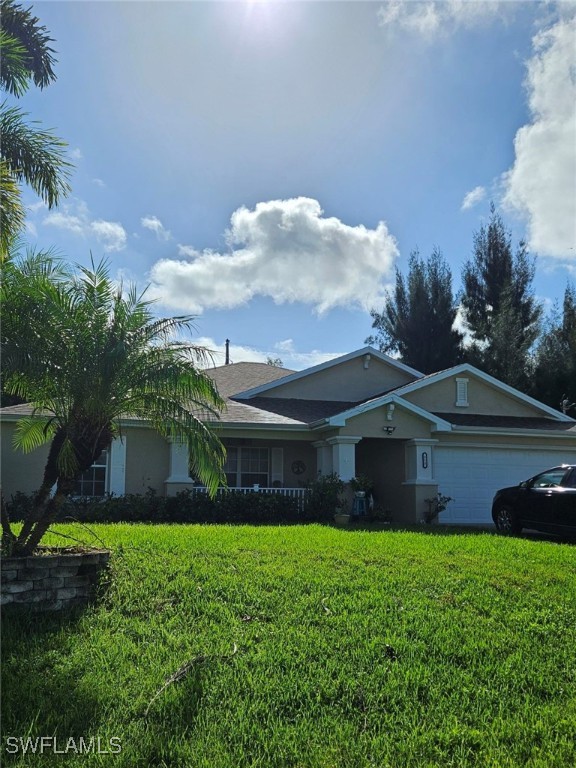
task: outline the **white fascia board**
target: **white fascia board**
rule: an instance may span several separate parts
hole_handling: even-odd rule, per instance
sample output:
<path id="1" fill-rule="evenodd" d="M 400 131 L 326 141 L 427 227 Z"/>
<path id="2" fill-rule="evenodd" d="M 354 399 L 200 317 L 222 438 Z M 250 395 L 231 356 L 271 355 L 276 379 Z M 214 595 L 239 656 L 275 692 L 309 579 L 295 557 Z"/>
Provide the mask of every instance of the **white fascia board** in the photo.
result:
<path id="1" fill-rule="evenodd" d="M 305 377 L 341 364 L 353 359 L 361 357 L 368 354 L 373 357 L 417 378 L 422 378 L 424 374 L 367 345 L 366 347 L 306 369 L 294 373 L 259 386 L 235 394 L 234 398 L 247 399 L 278 387 Z"/>
<path id="2" fill-rule="evenodd" d="M 465 363 L 435 374 L 429 375 L 423 380 L 404 385 L 395 390 L 397 394 L 404 395 L 445 379 L 455 375 L 466 373 L 470 374 L 502 391 L 520 401 L 533 407 L 550 416 L 560 421 L 573 421 L 573 419 L 565 414 L 527 395 L 469 364 Z"/>
<path id="3" fill-rule="evenodd" d="M 315 428 L 323 426 L 344 427 L 349 419 L 372 410 L 392 403 L 433 424 L 436 431 L 452 432 L 452 425 L 445 420 L 438 417 L 422 408 L 411 403 L 394 394 L 390 394 L 377 398 L 323 420 L 311 426 Z"/>
<path id="4" fill-rule="evenodd" d="M 283 432 L 301 432 L 309 435 L 310 429 L 307 424 L 285 424 L 263 423 L 229 422 L 221 421 L 219 422 L 206 422 L 216 430 L 223 430 L 227 429 L 248 431 L 259 430 Z"/>
<path id="5" fill-rule="evenodd" d="M 462 435 L 470 435 L 483 436 L 488 435 L 514 437 L 533 437 L 554 439 L 567 440 L 573 440 L 576 444 L 576 432 L 564 432 L 547 429 L 526 429 L 514 430 L 509 428 L 487 427 L 468 427 L 460 425 L 453 425 L 453 432 Z"/>

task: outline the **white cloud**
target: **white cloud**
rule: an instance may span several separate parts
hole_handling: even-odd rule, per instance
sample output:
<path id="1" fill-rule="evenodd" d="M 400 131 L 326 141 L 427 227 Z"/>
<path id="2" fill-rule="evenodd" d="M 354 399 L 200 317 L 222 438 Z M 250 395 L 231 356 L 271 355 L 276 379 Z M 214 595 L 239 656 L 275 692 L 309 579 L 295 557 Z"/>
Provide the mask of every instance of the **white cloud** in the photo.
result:
<path id="1" fill-rule="evenodd" d="M 549 29 L 538 33 L 533 40 L 534 56 L 528 61 L 526 85 L 531 113 L 531 123 L 520 128 L 514 140 L 515 163 L 504 177 L 505 191 L 504 204 L 526 216 L 528 227 L 528 242 L 531 249 L 540 254 L 563 259 L 576 258 L 576 73 L 575 69 L 576 17 L 561 20 Z"/>
<path id="2" fill-rule="evenodd" d="M 294 199 L 260 202 L 252 211 L 242 206 L 232 214 L 230 227 L 226 234 L 230 252 L 197 251 L 189 246 L 179 246 L 179 254 L 187 256 L 188 260 L 165 259 L 156 263 L 151 270 L 152 293 L 166 305 L 200 313 L 205 308 L 229 308 L 245 304 L 257 296 L 272 297 L 276 303 L 302 302 L 311 305 L 321 313 L 338 306 L 359 306 L 367 310 L 383 301 L 383 283 L 392 277 L 394 262 L 398 254 L 397 245 L 383 221 L 373 230 L 360 225 L 350 227 L 335 217 L 325 217 L 317 200 L 302 197 Z"/>
<path id="3" fill-rule="evenodd" d="M 389 29 L 400 28 L 430 39 L 440 35 L 450 34 L 459 27 L 469 28 L 482 23 L 486 23 L 504 15 L 514 4 L 505 2 L 458 0 L 444 0 L 440 2 L 407 2 L 403 0 L 393 0 L 381 6 L 377 13 L 379 25 Z"/>
<path id="4" fill-rule="evenodd" d="M 33 213 L 36 213 L 41 210 L 46 209 L 47 209 L 47 205 L 44 201 L 40 200 L 39 200 L 34 203 L 30 204 L 29 204 L 25 207 Z"/>
<path id="5" fill-rule="evenodd" d="M 103 246 L 105 252 L 120 251 L 126 246 L 127 238 L 126 232 L 120 223 L 102 220 L 92 220 L 85 202 L 77 200 L 65 205 L 61 211 L 50 212 L 42 221 L 43 225 L 52 226 L 88 239 L 93 234 Z"/>
<path id="6" fill-rule="evenodd" d="M 202 253 L 196 249 L 191 246 L 184 245 L 178 244 L 178 255 L 185 257 L 189 259 L 194 259 L 202 255 Z"/>
<path id="7" fill-rule="evenodd" d="M 172 237 L 170 231 L 165 229 L 159 218 L 154 215 L 148 215 L 141 218 L 141 226 L 155 233 L 158 239 L 164 240 L 168 240 Z"/>
<path id="8" fill-rule="evenodd" d="M 300 370 L 320 364 L 345 354 L 345 352 L 325 352 L 318 350 L 314 350 L 307 352 L 297 351 L 292 339 L 287 339 L 274 344 L 274 354 L 269 355 L 272 357 L 279 356 L 286 367 L 296 370 Z"/>
<path id="9" fill-rule="evenodd" d="M 63 229 L 78 235 L 83 235 L 85 231 L 85 222 L 79 217 L 74 215 L 61 212 L 51 212 L 42 220 L 42 224 L 52 226 Z"/>
<path id="10" fill-rule="evenodd" d="M 301 370 L 333 359 L 345 353 L 341 352 L 324 352 L 317 350 L 306 352 L 297 351 L 292 340 L 288 340 L 276 343 L 270 351 L 264 351 L 244 345 L 230 343 L 230 359 L 231 363 L 246 362 L 258 362 L 265 363 L 269 357 L 274 358 L 280 357 L 285 368 L 289 370 Z M 211 337 L 199 337 L 194 339 L 194 343 L 211 351 L 214 366 L 219 366 L 225 364 L 225 343 L 218 343 Z"/>
<path id="11" fill-rule="evenodd" d="M 101 188 L 105 188 L 106 186 L 105 182 L 102 179 L 98 178 L 93 178 L 92 181 L 92 183 Z"/>
<path id="12" fill-rule="evenodd" d="M 70 158 L 74 160 L 79 160 L 83 158 L 82 151 L 78 148 L 74 148 L 76 149 L 72 149 L 69 153 Z"/>
<path id="13" fill-rule="evenodd" d="M 463 200 L 461 207 L 462 211 L 470 209 L 484 199 L 486 192 L 485 188 L 481 186 L 478 186 L 466 194 Z"/>
<path id="14" fill-rule="evenodd" d="M 103 243 L 105 252 L 120 251 L 126 246 L 127 237 L 126 232 L 120 223 L 101 220 L 97 220 L 90 223 L 90 228 L 96 235 L 99 241 Z"/>

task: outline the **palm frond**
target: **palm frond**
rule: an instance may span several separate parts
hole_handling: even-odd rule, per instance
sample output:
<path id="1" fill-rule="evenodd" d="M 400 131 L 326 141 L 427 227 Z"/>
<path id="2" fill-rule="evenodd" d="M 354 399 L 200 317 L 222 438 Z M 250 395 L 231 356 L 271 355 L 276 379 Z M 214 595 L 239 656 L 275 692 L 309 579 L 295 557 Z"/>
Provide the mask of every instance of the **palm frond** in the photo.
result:
<path id="1" fill-rule="evenodd" d="M 25 210 L 22 202 L 20 189 L 14 177 L 10 172 L 6 163 L 0 159 L 0 219 L 1 223 L 0 232 L 0 263 L 7 258 L 12 245 L 24 227 L 25 217 Z"/>
<path id="2" fill-rule="evenodd" d="M 7 107 L 5 101 L 0 107 L 0 132 L 2 136 L 1 156 L 14 178 L 19 181 L 25 181 L 51 208 L 70 192 L 68 180 L 73 165 L 66 160 L 65 150 L 68 144 L 57 138 L 51 131 L 36 127 L 39 122 L 26 123 L 27 114 L 17 107 Z"/>
<path id="3" fill-rule="evenodd" d="M 7 37 L 17 40 L 25 53 L 20 63 L 20 67 L 25 70 L 27 80 L 32 80 L 36 86 L 43 88 L 56 79 L 53 69 L 53 65 L 56 61 L 53 55 L 54 51 L 49 44 L 53 41 L 47 33 L 46 27 L 40 25 L 39 19 L 32 15 L 31 9 L 25 9 L 11 0 L 2 0 L 0 4 L 0 21 L 2 30 Z M 3 63 L 0 79 L 2 87 L 15 95 L 20 95 L 22 91 L 18 90 L 22 75 L 16 76 L 16 83 L 12 70 L 5 71 Z"/>
<path id="4" fill-rule="evenodd" d="M 29 83 L 30 75 L 26 65 L 27 55 L 26 49 L 18 39 L 8 34 L 4 29 L 0 29 L 0 49 L 2 64 L 0 71 L 0 85 L 3 89 L 16 96 L 20 96 L 27 90 Z"/>
<path id="5" fill-rule="evenodd" d="M 56 427 L 54 420 L 44 417 L 33 416 L 20 419 L 14 434 L 13 443 L 15 448 L 21 450 L 25 453 L 28 453 L 51 441 L 54 435 Z"/>

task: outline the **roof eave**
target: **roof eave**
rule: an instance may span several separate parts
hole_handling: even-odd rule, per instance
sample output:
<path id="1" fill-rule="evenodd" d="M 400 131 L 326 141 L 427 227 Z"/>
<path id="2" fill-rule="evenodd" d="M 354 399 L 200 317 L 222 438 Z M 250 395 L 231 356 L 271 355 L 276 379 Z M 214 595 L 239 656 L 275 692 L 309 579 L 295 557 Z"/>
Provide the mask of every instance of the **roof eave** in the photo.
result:
<path id="1" fill-rule="evenodd" d="M 567 439 L 576 440 L 576 432 L 555 430 L 551 429 L 526 428 L 494 427 L 473 427 L 461 425 L 453 425 L 453 433 L 472 435 L 488 435 L 524 437 L 528 436 Z"/>
<path id="2" fill-rule="evenodd" d="M 310 425 L 306 424 L 287 424 L 263 422 L 231 422 L 221 421 L 208 424 L 214 426 L 221 430 L 223 429 L 242 430 L 262 430 L 287 431 L 293 432 L 300 431 L 307 433 L 310 431 Z"/>

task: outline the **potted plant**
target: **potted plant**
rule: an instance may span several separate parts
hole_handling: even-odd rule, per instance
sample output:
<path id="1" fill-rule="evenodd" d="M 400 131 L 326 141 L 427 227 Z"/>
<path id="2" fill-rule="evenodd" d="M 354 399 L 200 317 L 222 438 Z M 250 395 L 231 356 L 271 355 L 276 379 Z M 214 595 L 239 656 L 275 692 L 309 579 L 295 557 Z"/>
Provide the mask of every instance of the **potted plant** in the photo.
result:
<path id="1" fill-rule="evenodd" d="M 444 495 L 439 490 L 436 496 L 424 500 L 428 506 L 428 508 L 424 515 L 423 521 L 427 524 L 431 524 L 437 519 L 438 515 L 446 509 L 448 505 L 454 498 Z"/>
<path id="2" fill-rule="evenodd" d="M 354 492 L 356 497 L 360 498 L 364 498 L 372 493 L 373 489 L 373 481 L 364 475 L 359 475 L 352 478 L 349 482 L 350 487 Z"/>
<path id="3" fill-rule="evenodd" d="M 334 520 L 337 526 L 345 526 L 349 525 L 351 518 L 350 512 L 345 512 L 346 506 L 346 501 L 340 496 L 338 496 L 335 501 L 334 514 Z"/>

